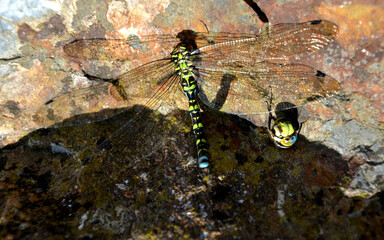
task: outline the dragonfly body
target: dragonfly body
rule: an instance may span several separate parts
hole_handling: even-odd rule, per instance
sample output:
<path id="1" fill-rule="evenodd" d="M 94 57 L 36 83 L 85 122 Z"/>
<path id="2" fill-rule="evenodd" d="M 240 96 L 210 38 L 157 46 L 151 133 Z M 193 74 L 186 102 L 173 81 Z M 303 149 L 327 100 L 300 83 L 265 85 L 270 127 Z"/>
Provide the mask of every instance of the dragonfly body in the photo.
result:
<path id="1" fill-rule="evenodd" d="M 179 46 L 172 51 L 171 58 L 173 63 L 175 67 L 175 70 L 179 76 L 179 83 L 182 88 L 182 90 L 188 99 L 190 116 L 192 120 L 193 130 L 196 139 L 196 143 L 198 154 L 198 163 L 200 168 L 205 168 L 209 166 L 208 148 L 208 144 L 206 140 L 203 125 L 201 119 L 200 108 L 197 102 L 197 93 L 198 89 L 196 77 L 197 78 L 195 74 L 196 70 L 193 65 L 193 60 L 196 56 L 191 55 L 191 52 L 187 50 L 187 47 L 183 46 Z"/>

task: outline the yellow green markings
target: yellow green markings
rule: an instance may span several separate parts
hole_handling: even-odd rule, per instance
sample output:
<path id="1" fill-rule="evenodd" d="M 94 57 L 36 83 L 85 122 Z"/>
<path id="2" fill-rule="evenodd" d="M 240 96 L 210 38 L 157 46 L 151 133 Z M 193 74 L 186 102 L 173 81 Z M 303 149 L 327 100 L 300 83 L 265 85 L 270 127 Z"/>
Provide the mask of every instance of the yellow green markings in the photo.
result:
<path id="1" fill-rule="evenodd" d="M 191 91 L 195 90 L 196 88 L 196 86 L 194 85 L 190 87 L 183 87 L 184 92 Z M 196 101 L 193 99 L 191 100 L 189 101 Z"/>
<path id="2" fill-rule="evenodd" d="M 274 129 L 277 136 L 282 137 L 286 137 L 294 133 L 294 130 L 292 124 L 288 121 L 279 121 L 276 125 L 275 123 Z"/>

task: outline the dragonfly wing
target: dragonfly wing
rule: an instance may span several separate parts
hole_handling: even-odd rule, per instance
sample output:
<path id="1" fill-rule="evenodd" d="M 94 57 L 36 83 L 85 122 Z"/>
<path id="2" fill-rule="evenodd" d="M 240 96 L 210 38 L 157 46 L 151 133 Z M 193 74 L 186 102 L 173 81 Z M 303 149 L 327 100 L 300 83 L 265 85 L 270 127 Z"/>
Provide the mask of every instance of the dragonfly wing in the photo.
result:
<path id="1" fill-rule="evenodd" d="M 245 33 L 237 33 L 217 32 L 208 32 L 210 33 L 204 32 L 197 32 L 196 35 L 196 39 L 197 47 L 200 48 L 209 45 L 218 44 L 226 42 L 239 41 L 243 39 L 246 39 L 255 37 L 255 34 Z"/>
<path id="2" fill-rule="evenodd" d="M 159 45 L 174 48 L 177 44 L 181 43 L 185 43 L 185 45 L 196 45 L 196 48 L 204 47 L 205 46 L 224 42 L 238 40 L 247 38 L 254 37 L 254 34 L 244 33 L 237 33 L 215 32 L 196 32 L 192 30 L 184 30 L 175 34 L 151 35 L 140 37 L 134 35 L 129 38 L 129 44 L 134 47 L 140 48 L 140 45 L 148 43 L 155 42 Z M 168 54 L 170 51 L 168 48 Z"/>
<path id="3" fill-rule="evenodd" d="M 75 90 L 55 97 L 49 100 L 42 106 L 39 109 L 35 115 L 35 121 L 44 126 L 50 125 L 76 115 L 86 113 L 97 112 L 106 108 L 131 106 L 136 104 L 140 104 L 144 105 L 153 94 L 159 86 L 159 81 L 173 74 L 173 68 L 168 59 L 162 59 L 142 66 L 122 75 L 118 80 L 109 80 L 112 82 L 95 82 L 89 87 Z M 122 104 L 124 99 L 126 104 Z"/>
<path id="4" fill-rule="evenodd" d="M 162 57 L 166 57 L 169 53 L 178 43 L 183 42 L 195 41 L 195 47 L 200 48 L 200 52 L 204 52 L 208 55 L 212 55 L 218 59 L 224 58 L 210 51 L 217 49 L 225 56 L 231 59 L 239 59 L 278 61 L 287 61 L 294 58 L 297 58 L 304 54 L 315 51 L 326 45 L 337 36 L 338 32 L 337 26 L 331 22 L 324 20 L 319 20 L 301 23 L 288 23 L 272 25 L 266 25 L 260 35 L 237 33 L 210 33 L 196 32 L 189 30 L 184 30 L 177 34 L 150 35 L 142 37 L 132 35 L 126 39 L 82 39 L 76 40 L 64 46 L 64 52 L 69 56 L 85 60 L 116 61 L 122 61 L 140 59 L 153 60 Z"/>
<path id="5" fill-rule="evenodd" d="M 301 23 L 285 23 L 266 26 L 260 35 L 260 40 L 264 45 L 261 50 L 264 48 L 264 54 L 263 59 L 269 61 L 279 60 L 282 58 L 289 60 L 297 59 L 304 55 L 318 50 L 329 44 L 332 40 L 336 38 L 338 34 L 338 28 L 336 24 L 326 20 L 317 20 Z"/>
<path id="6" fill-rule="evenodd" d="M 266 106 L 265 102 L 272 93 L 273 99 L 276 103 L 283 102 L 290 102 L 298 107 L 303 105 L 310 101 L 329 96 L 338 92 L 340 86 L 338 81 L 311 67 L 300 64 L 289 64 L 285 65 L 268 62 L 261 62 L 251 67 L 245 65 L 229 68 L 199 67 L 200 81 L 200 85 L 202 90 L 199 94 L 199 99 L 209 106 L 222 111 L 230 113 L 239 114 L 244 113 L 249 115 L 254 114 L 266 113 Z"/>
<path id="7" fill-rule="evenodd" d="M 64 52 L 69 56 L 83 60 L 114 61 L 132 61 L 138 59 L 148 59 L 148 61 L 168 56 L 170 51 L 179 41 L 177 38 L 168 36 L 162 36 L 164 41 L 161 41 L 161 35 L 159 41 L 153 41 L 149 35 L 146 39 L 141 40 L 136 36 L 132 36 L 127 39 L 82 39 L 76 40 L 64 46 Z"/>
<path id="8" fill-rule="evenodd" d="M 243 36 L 239 35 L 239 38 L 215 44 L 202 47 L 195 52 L 199 54 L 199 60 L 197 64 L 205 66 L 213 66 L 220 64 L 237 61 L 251 65 L 258 62 L 265 61 L 286 63 L 312 52 L 316 51 L 325 46 L 337 36 L 338 32 L 338 27 L 334 23 L 324 20 L 313 21 L 301 23 L 286 23 L 274 25 L 266 25 L 260 35 L 250 35 L 244 34 Z"/>
<path id="9" fill-rule="evenodd" d="M 222 69 L 216 69 L 207 67 L 203 69 L 199 67 L 199 88 L 198 97 L 200 101 L 211 109 L 240 115 L 250 114 L 254 111 L 260 112 L 265 110 L 261 105 L 259 109 L 249 108 L 249 105 L 258 106 L 263 102 L 263 97 L 262 90 L 255 81 L 249 81 L 244 88 L 240 86 L 236 88 L 235 85 L 243 83 L 239 78 L 240 74 L 229 71 L 225 71 Z M 250 88 L 250 91 L 246 91 L 246 87 Z M 243 89 L 239 93 L 238 88 L 242 88 Z M 256 94 L 249 94 L 252 92 L 256 92 Z"/>
<path id="10" fill-rule="evenodd" d="M 179 77 L 175 72 L 169 58 L 151 63 L 150 63 L 134 69 L 118 78 L 122 85 L 126 91 L 129 100 L 133 101 L 137 104 L 143 104 L 143 107 L 141 108 L 109 137 L 97 146 L 99 150 L 106 149 L 113 151 L 131 151 L 144 148 L 148 151 L 154 151 L 165 144 L 164 137 L 160 134 L 160 130 L 153 115 L 153 111 L 156 110 L 168 111 L 182 106 L 183 108 L 188 109 L 188 103 L 181 91 L 178 88 Z M 178 131 L 178 127 L 169 126 L 168 132 Z"/>
<path id="11" fill-rule="evenodd" d="M 153 60 L 169 56 L 170 51 L 181 41 L 185 41 L 186 38 L 196 42 L 197 47 L 202 47 L 211 44 L 234 40 L 248 37 L 253 35 L 247 34 L 213 33 L 201 33 L 188 30 L 184 30 L 178 34 L 149 35 L 141 37 L 134 35 L 129 36 L 127 39 L 103 39 L 99 38 L 93 39 L 78 39 L 71 42 L 64 46 L 64 52 L 68 55 L 72 57 L 84 60 L 113 61 L 131 61 L 137 59 L 144 59 Z"/>
<path id="12" fill-rule="evenodd" d="M 96 82 L 90 86 L 85 88 L 75 90 L 55 97 L 49 100 L 37 110 L 34 116 L 34 121 L 42 126 L 48 126 L 76 115 L 93 112 L 97 112 L 105 108 L 112 107 L 107 103 L 115 100 L 121 100 L 115 93 L 113 85 L 107 82 L 101 83 Z"/>
<path id="13" fill-rule="evenodd" d="M 254 37 L 254 34 L 234 33 L 225 33 L 221 32 L 217 33 L 197 32 L 190 30 L 184 30 L 177 34 L 148 35 L 140 37 L 136 35 L 132 35 L 125 39 L 103 39 L 99 38 L 93 39 L 78 39 L 71 42 L 64 46 L 64 52 L 68 55 L 72 57 L 84 60 L 111 61 L 131 61 L 137 59 L 148 59 L 148 61 L 157 59 L 169 56 L 169 52 L 178 44 L 181 42 L 186 42 L 190 45 L 196 45 L 195 48 L 199 48 L 208 45 L 247 38 Z"/>

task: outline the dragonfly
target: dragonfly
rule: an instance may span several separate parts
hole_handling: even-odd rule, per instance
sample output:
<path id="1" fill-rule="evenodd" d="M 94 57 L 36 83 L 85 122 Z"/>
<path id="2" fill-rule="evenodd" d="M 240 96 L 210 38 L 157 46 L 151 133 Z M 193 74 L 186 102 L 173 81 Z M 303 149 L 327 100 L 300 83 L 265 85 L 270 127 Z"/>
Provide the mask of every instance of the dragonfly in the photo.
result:
<path id="1" fill-rule="evenodd" d="M 198 167 L 203 168 L 209 167 L 209 146 L 201 119 L 200 105 L 216 110 L 239 115 L 249 115 L 270 112 L 265 110 L 265 101 L 268 97 L 271 89 L 273 89 L 275 102 L 289 102 L 296 106 L 301 106 L 313 100 L 330 96 L 338 92 L 340 87 L 338 81 L 322 72 L 306 65 L 290 63 L 302 56 L 318 50 L 325 46 L 338 35 L 338 26 L 324 19 L 300 23 L 285 23 L 273 25 L 266 24 L 260 34 L 226 33 L 203 33 L 185 29 L 176 36 L 166 35 L 150 36 L 139 38 L 135 36 L 125 39 L 78 39 L 63 47 L 66 54 L 77 59 L 90 60 L 109 60 L 122 61 L 131 60 L 150 45 L 160 45 L 162 49 L 173 48 L 168 57 L 146 63 L 125 73 L 106 84 L 101 84 L 58 96 L 48 101 L 44 108 L 49 109 L 50 115 L 60 115 L 65 102 L 79 102 L 83 99 L 100 96 L 113 86 L 121 97 L 132 104 L 142 103 L 146 108 L 156 110 L 164 107 L 188 109 L 191 117 L 198 155 Z M 135 126 L 140 122 L 151 121 L 146 111 L 140 110 L 128 121 L 99 145 L 99 149 L 114 148 L 121 148 L 130 134 L 139 131 Z M 137 142 L 145 141 L 145 134 Z"/>

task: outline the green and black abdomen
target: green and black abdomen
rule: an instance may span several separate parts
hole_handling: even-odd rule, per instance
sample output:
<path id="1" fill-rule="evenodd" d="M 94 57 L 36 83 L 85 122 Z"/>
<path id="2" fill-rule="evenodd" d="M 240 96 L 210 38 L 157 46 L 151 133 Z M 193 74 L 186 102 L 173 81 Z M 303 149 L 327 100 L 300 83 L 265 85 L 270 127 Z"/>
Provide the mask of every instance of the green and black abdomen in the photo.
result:
<path id="1" fill-rule="evenodd" d="M 200 168 L 205 168 L 209 166 L 209 160 L 208 143 L 205 138 L 204 128 L 201 119 L 201 115 L 200 108 L 196 101 L 197 97 L 196 90 L 197 88 L 196 81 L 192 75 L 186 78 L 182 77 L 181 82 L 182 87 L 184 92 L 188 99 L 189 105 L 189 110 L 192 122 L 193 130 L 196 139 L 196 143 L 198 154 L 198 162 Z"/>

